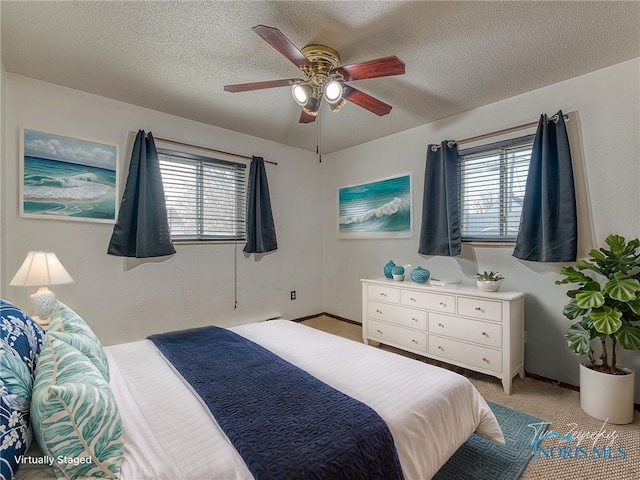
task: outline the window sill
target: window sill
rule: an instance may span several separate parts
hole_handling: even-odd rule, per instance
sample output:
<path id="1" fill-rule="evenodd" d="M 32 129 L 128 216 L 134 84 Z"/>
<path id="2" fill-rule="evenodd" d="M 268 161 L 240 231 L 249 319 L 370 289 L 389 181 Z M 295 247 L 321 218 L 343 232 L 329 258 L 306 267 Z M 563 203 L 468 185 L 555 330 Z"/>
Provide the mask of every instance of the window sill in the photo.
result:
<path id="1" fill-rule="evenodd" d="M 509 242 L 505 241 L 505 242 L 473 241 L 463 241 L 462 243 L 466 245 L 473 247 L 515 247 L 515 242 Z"/>
<path id="2" fill-rule="evenodd" d="M 181 240 L 175 239 L 171 242 L 175 245 L 210 245 L 231 244 L 245 244 L 247 240 L 186 240 Z"/>

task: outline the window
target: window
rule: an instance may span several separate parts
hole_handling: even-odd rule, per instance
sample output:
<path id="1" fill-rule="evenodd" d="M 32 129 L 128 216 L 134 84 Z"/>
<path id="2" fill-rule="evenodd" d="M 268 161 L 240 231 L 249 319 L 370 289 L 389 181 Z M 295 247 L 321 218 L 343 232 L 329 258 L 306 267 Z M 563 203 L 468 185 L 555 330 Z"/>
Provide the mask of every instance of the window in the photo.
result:
<path id="1" fill-rule="evenodd" d="M 169 223 L 172 239 L 176 241 L 245 241 L 245 175 L 246 165 L 227 161 L 163 149 L 158 149 L 158 154 L 166 200 Z"/>
<path id="2" fill-rule="evenodd" d="M 459 204 L 462 241 L 515 242 L 518 233 L 534 135 L 527 136 L 459 151 Z"/>

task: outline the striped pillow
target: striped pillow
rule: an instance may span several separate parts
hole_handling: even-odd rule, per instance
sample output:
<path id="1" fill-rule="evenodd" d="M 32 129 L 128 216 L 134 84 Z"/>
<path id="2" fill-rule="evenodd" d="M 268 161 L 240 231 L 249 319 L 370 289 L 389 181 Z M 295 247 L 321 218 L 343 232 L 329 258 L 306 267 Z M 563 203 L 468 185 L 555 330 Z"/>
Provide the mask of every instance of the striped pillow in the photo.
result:
<path id="1" fill-rule="evenodd" d="M 96 367 L 80 351 L 60 340 L 47 336 L 42 348 L 37 366 L 31 405 L 31 417 L 35 434 L 41 448 L 46 454 L 55 459 L 53 466 L 56 476 L 70 478 L 91 477 L 118 478 L 124 448 L 122 426 L 115 401 L 109 385 Z"/>

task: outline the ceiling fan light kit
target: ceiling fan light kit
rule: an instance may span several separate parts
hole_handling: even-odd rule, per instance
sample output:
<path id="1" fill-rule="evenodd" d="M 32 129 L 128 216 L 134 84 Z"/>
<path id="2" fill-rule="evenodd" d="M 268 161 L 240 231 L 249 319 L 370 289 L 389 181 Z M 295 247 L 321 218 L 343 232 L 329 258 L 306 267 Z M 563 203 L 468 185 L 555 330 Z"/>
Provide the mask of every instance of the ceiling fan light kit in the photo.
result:
<path id="1" fill-rule="evenodd" d="M 251 29 L 286 58 L 296 65 L 304 74 L 307 79 L 286 79 L 230 85 L 225 86 L 223 90 L 234 93 L 290 85 L 293 98 L 302 109 L 299 123 L 312 123 L 318 115 L 322 97 L 330 105 L 332 113 L 337 113 L 348 101 L 380 116 L 388 114 L 391 110 L 391 106 L 345 83 L 351 81 L 405 74 L 405 64 L 394 56 L 343 66 L 341 67 L 339 54 L 328 46 L 316 44 L 308 45 L 300 50 L 283 34 L 276 28 L 260 25 Z"/>
<path id="2" fill-rule="evenodd" d="M 292 86 L 292 95 L 297 104 L 304 107 L 308 102 L 313 92 L 312 88 L 309 84 L 305 83 L 294 83 Z"/>
<path id="3" fill-rule="evenodd" d="M 302 110 L 309 115 L 314 117 L 318 115 L 319 111 L 320 103 L 320 97 L 313 94 L 308 100 L 304 106 L 302 106 Z"/>
<path id="4" fill-rule="evenodd" d="M 324 92 L 324 97 L 327 102 L 332 105 L 337 104 L 342 99 L 344 92 L 344 88 L 342 84 L 338 81 L 333 78 L 325 83 Z"/>

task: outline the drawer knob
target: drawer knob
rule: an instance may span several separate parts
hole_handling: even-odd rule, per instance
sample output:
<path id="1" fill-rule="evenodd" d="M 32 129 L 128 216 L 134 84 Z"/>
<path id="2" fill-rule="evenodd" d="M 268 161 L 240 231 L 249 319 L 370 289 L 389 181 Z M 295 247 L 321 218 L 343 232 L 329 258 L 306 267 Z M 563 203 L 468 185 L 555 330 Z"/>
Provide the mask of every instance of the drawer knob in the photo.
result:
<path id="1" fill-rule="evenodd" d="M 438 323 L 438 327 L 443 327 L 444 329 L 444 325 L 442 323 Z"/>
<path id="2" fill-rule="evenodd" d="M 490 363 L 488 359 L 487 359 L 485 356 L 482 360 L 487 363 Z"/>
<path id="3" fill-rule="evenodd" d="M 439 305 L 442 306 L 446 306 L 444 302 L 439 302 Z"/>
<path id="4" fill-rule="evenodd" d="M 478 311 L 482 311 L 482 308 L 480 307 L 475 307 L 475 310 Z"/>
<path id="5" fill-rule="evenodd" d="M 386 297 L 388 295 L 386 293 L 382 292 L 381 291 L 380 296 Z"/>
<path id="6" fill-rule="evenodd" d="M 414 322 L 418 322 L 418 319 L 414 317 L 412 317 L 412 319 Z"/>
<path id="7" fill-rule="evenodd" d="M 413 339 L 412 338 L 412 343 L 416 344 L 417 345 L 418 344 L 417 340 Z"/>
<path id="8" fill-rule="evenodd" d="M 442 346 L 438 346 L 437 348 L 442 351 L 444 351 L 444 348 Z"/>
<path id="9" fill-rule="evenodd" d="M 410 300 L 414 302 L 416 302 L 416 299 L 412 297 L 410 297 Z"/>
<path id="10" fill-rule="evenodd" d="M 382 335 L 384 333 L 379 329 L 375 330 L 378 331 L 376 332 Z"/>
<path id="11" fill-rule="evenodd" d="M 488 338 L 488 334 L 486 332 L 482 332 L 483 337 L 484 336 L 487 336 Z"/>
<path id="12" fill-rule="evenodd" d="M 376 308 L 376 313 L 381 314 L 383 313 L 381 310 L 377 309 Z"/>

